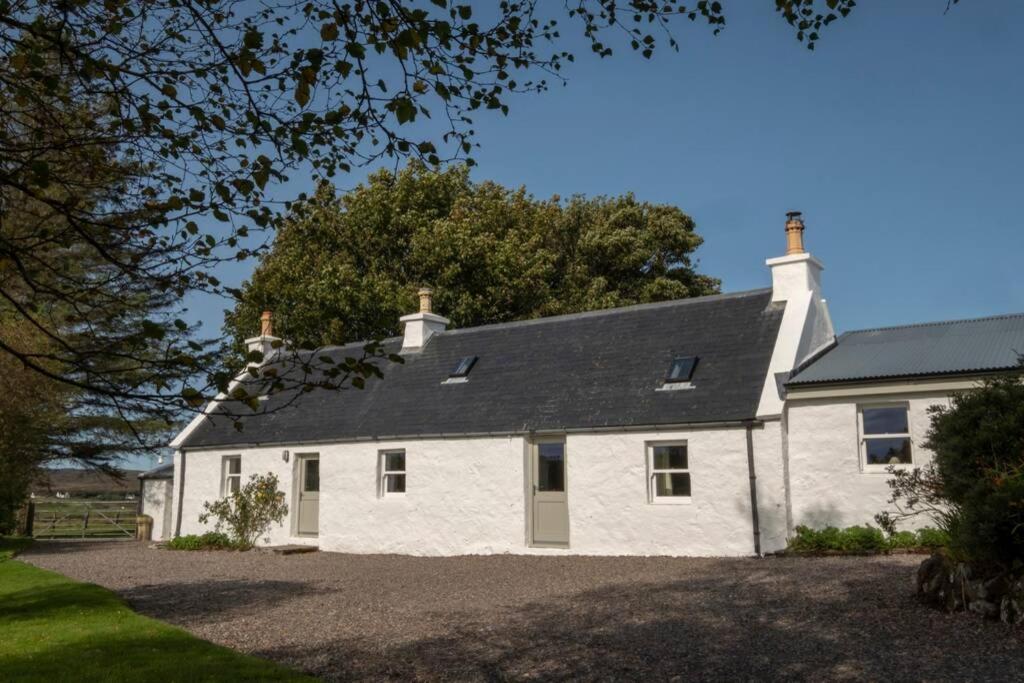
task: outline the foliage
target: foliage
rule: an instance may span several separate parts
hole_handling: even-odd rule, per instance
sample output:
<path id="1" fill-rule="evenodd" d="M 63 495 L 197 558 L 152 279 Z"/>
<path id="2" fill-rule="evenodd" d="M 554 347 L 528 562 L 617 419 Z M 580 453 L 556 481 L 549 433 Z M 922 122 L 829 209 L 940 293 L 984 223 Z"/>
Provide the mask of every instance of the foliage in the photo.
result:
<path id="1" fill-rule="evenodd" d="M 204 524 L 212 518 L 215 520 L 215 531 L 220 532 L 225 528 L 234 547 L 244 550 L 253 547 L 260 536 L 267 532 L 273 523 L 281 524 L 288 512 L 288 507 L 285 501 L 285 494 L 277 489 L 279 481 L 276 475 L 269 473 L 265 475 L 254 474 L 239 490 L 215 502 L 204 502 L 203 507 L 204 511 L 199 517 L 199 521 Z"/>
<path id="2" fill-rule="evenodd" d="M 984 379 L 977 388 L 952 395 L 949 406 L 936 406 L 931 409 L 931 425 L 924 446 L 934 453 L 933 463 L 908 471 L 890 470 L 891 503 L 896 513 L 880 513 L 875 519 L 892 529 L 900 520 L 923 514 L 934 520 L 939 528 L 949 536 L 949 547 L 954 554 L 969 561 L 1006 568 L 1024 560 L 1024 384 L 1021 372 Z"/>
<path id="3" fill-rule="evenodd" d="M 217 532 L 208 532 L 200 535 L 185 535 L 174 538 L 167 542 L 166 547 L 172 550 L 196 551 L 203 550 L 228 550 L 237 548 L 238 544 L 225 534 Z"/>
<path id="4" fill-rule="evenodd" d="M 938 548 L 949 547 L 950 539 L 947 533 L 939 529 L 928 527 L 924 527 L 917 531 L 917 538 L 919 546 L 927 548 Z"/>
<path id="5" fill-rule="evenodd" d="M 42 683 L 50 681 L 212 681 L 235 680 L 259 681 L 282 680 L 306 681 L 312 679 L 263 659 L 242 654 L 197 638 L 183 630 L 133 612 L 120 597 L 99 586 L 72 581 L 58 574 L 20 562 L 0 562 L 0 621 L 3 625 L 0 652 L 4 680 Z"/>
<path id="6" fill-rule="evenodd" d="M 399 317 L 416 309 L 416 288 L 428 284 L 435 288 L 435 308 L 459 327 L 715 293 L 719 281 L 696 272 L 693 254 L 702 242 L 692 219 L 676 207 L 643 203 L 631 196 L 537 200 L 521 189 L 512 190 L 492 182 L 473 183 L 465 165 L 437 171 L 415 162 L 401 172 L 379 171 L 353 190 L 338 197 L 327 183 L 309 200 L 297 205 L 279 232 L 272 251 L 266 254 L 225 325 L 238 344 L 252 335 L 261 310 L 271 307 L 278 315 L 277 332 L 290 339 L 314 345 L 379 338 L 400 334 Z"/>
<path id="7" fill-rule="evenodd" d="M 509 0 L 482 10 L 470 2 L 398 0 L 338 3 L 331 0 L 144 0 L 69 2 L 65 0 L 0 0 L 0 221 L 14 206 L 31 205 L 35 218 L 14 234 L 0 235 L 0 268 L 14 277 L 0 280 L 0 294 L 21 321 L 45 332 L 53 347 L 0 345 L 0 353 L 15 357 L 32 371 L 74 388 L 93 401 L 168 420 L 227 390 L 231 381 L 218 340 L 194 340 L 175 310 L 135 308 L 134 314 L 105 316 L 108 303 L 150 297 L 179 301 L 189 293 L 235 294 L 216 277 L 218 264 L 252 257 L 266 240 L 259 232 L 277 226 L 274 189 L 293 171 L 324 179 L 385 158 L 417 157 L 433 163 L 469 155 L 474 147 L 474 119 L 482 111 L 507 113 L 512 94 L 545 91 L 575 57 L 567 49 L 568 27 L 575 27 L 595 55 L 609 57 L 619 39 L 647 59 L 664 46 L 679 49 L 672 32 L 682 21 L 701 21 L 717 34 L 725 25 L 722 3 L 702 0 L 687 5 L 677 0 L 580 0 L 567 4 Z M 775 9 L 811 45 L 820 27 L 849 12 L 853 0 L 827 0 L 828 8 L 818 12 L 811 0 L 783 0 Z M 254 407 L 243 391 L 234 410 Z M 116 325 L 111 331 L 89 322 L 101 319 Z M 19 299 L 31 290 L 33 303 Z"/>
<path id="8" fill-rule="evenodd" d="M 800 524 L 795 530 L 795 534 L 789 541 L 788 550 L 799 553 L 836 552 L 883 552 L 895 549 L 909 549 L 944 547 L 947 537 L 940 531 L 925 527 L 916 532 L 899 531 L 886 536 L 881 529 L 870 526 L 853 526 L 842 529 L 831 526 L 820 529 L 814 529 Z"/>

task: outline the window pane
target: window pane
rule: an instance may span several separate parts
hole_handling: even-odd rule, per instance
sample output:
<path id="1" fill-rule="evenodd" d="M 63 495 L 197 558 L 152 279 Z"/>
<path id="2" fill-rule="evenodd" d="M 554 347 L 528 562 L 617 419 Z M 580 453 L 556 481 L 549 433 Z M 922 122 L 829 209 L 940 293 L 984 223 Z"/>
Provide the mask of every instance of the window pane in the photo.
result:
<path id="1" fill-rule="evenodd" d="M 676 445 L 672 446 L 655 446 L 653 450 L 653 468 L 656 470 L 669 469 L 688 469 L 688 465 L 687 450 L 685 445 Z"/>
<path id="2" fill-rule="evenodd" d="M 866 462 L 870 465 L 905 464 L 911 463 L 910 438 L 873 438 L 866 440 Z"/>
<path id="3" fill-rule="evenodd" d="M 559 492 L 564 491 L 564 443 L 540 443 L 538 447 L 538 491 L 551 492 Z"/>
<path id="4" fill-rule="evenodd" d="M 657 497 L 682 496 L 690 496 L 691 490 L 689 473 L 660 473 L 655 475 L 655 492 Z"/>
<path id="5" fill-rule="evenodd" d="M 307 459 L 305 461 L 304 492 L 319 492 L 319 459 Z"/>
<path id="6" fill-rule="evenodd" d="M 236 476 L 228 478 L 228 493 L 237 493 L 240 489 L 240 477 Z"/>
<path id="7" fill-rule="evenodd" d="M 909 432 L 908 426 L 907 407 L 872 408 L 863 408 L 864 434 L 896 434 Z"/>
<path id="8" fill-rule="evenodd" d="M 239 474 L 241 471 L 241 467 L 240 458 L 228 458 L 228 474 Z"/>
<path id="9" fill-rule="evenodd" d="M 385 453 L 385 471 L 405 471 L 405 453 L 403 452 Z"/>
<path id="10" fill-rule="evenodd" d="M 385 476 L 385 489 L 386 493 L 404 493 L 406 489 L 406 475 L 402 474 L 389 474 Z"/>

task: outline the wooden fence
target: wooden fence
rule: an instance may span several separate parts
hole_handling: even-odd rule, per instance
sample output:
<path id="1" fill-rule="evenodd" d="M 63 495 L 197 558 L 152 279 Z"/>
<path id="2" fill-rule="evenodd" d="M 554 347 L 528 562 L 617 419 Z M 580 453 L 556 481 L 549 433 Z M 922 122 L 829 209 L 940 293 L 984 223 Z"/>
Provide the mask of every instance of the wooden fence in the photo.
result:
<path id="1" fill-rule="evenodd" d="M 28 505 L 26 512 L 26 534 L 41 539 L 80 538 L 135 538 L 140 504 L 136 501 L 77 501 L 62 499 L 33 499 Z"/>

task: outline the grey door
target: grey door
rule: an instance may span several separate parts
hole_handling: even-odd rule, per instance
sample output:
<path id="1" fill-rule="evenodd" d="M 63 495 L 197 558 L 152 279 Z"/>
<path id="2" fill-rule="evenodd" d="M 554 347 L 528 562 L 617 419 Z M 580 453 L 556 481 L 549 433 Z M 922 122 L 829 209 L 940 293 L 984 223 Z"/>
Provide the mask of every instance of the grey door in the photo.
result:
<path id="1" fill-rule="evenodd" d="M 569 524 L 567 500 L 566 457 L 565 441 L 560 439 L 537 440 L 532 446 L 531 453 L 532 502 L 531 539 L 533 545 L 546 546 L 567 547 L 569 543 Z"/>
<path id="2" fill-rule="evenodd" d="M 308 536 L 317 536 L 319 528 L 319 458 L 317 454 L 298 455 L 299 476 L 298 501 L 297 508 L 298 512 L 297 531 L 299 535 Z"/>

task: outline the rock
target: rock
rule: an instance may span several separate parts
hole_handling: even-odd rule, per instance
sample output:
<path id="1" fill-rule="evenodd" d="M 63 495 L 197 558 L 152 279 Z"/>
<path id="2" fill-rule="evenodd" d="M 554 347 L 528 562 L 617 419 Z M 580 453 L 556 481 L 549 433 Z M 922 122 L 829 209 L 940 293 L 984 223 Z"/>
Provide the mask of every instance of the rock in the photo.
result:
<path id="1" fill-rule="evenodd" d="M 946 584 L 947 572 L 947 560 L 943 555 L 936 553 L 922 562 L 917 571 L 916 578 L 916 592 L 924 601 L 934 603 L 942 603 L 941 591 Z"/>
<path id="2" fill-rule="evenodd" d="M 969 602 L 968 609 L 973 612 L 979 614 L 988 619 L 995 619 L 1000 617 L 1001 611 L 1000 606 L 984 599 L 979 599 Z"/>
<path id="3" fill-rule="evenodd" d="M 982 580 L 964 580 L 964 593 L 968 602 L 979 601 L 986 601 L 989 596 L 986 586 L 986 582 Z"/>

